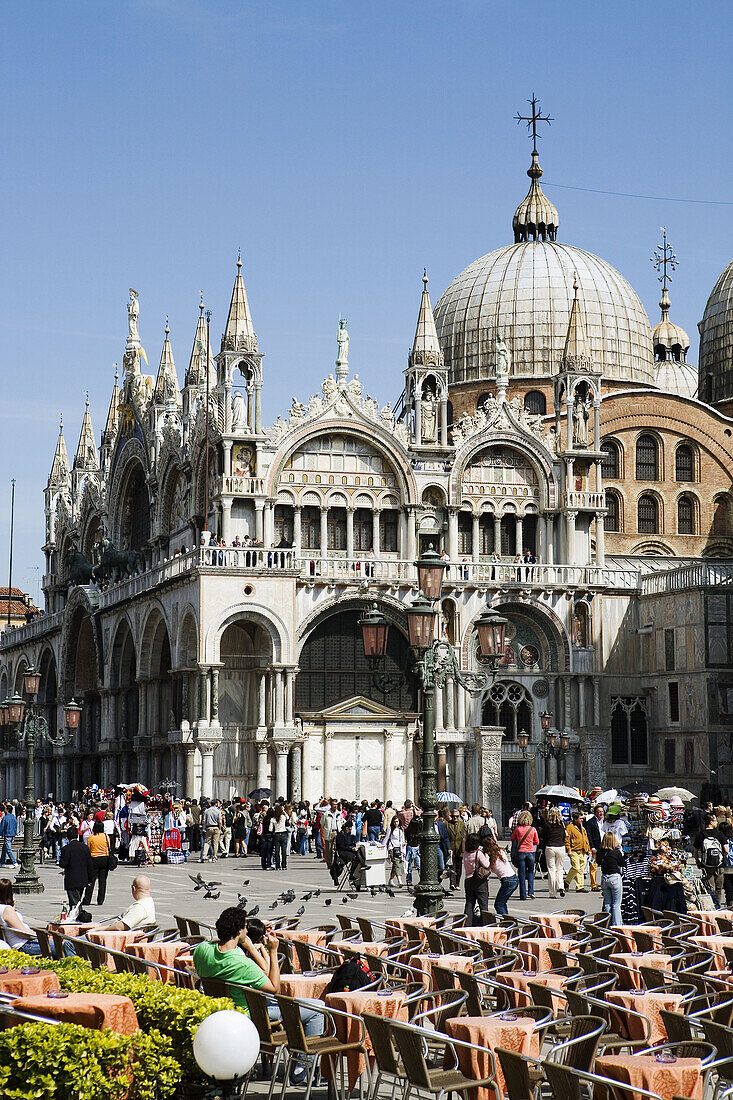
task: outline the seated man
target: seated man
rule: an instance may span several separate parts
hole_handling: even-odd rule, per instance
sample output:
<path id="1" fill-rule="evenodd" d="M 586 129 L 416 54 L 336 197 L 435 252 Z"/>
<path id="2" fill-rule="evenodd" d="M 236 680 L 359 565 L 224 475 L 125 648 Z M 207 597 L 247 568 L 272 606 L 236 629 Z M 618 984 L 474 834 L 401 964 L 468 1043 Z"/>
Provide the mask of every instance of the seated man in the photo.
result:
<path id="1" fill-rule="evenodd" d="M 217 941 L 198 943 L 193 952 L 194 968 L 201 978 L 214 978 L 231 983 L 230 996 L 237 1006 L 247 1010 L 245 992 L 241 987 L 247 987 L 267 993 L 277 993 L 280 989 L 280 975 L 277 937 L 265 930 L 261 943 L 254 943 L 247 931 L 248 920 L 245 911 L 238 907 L 229 907 L 222 912 L 216 922 Z M 323 1029 L 323 1017 L 321 1013 L 304 1005 L 299 1009 L 306 1037 L 320 1035 Z M 305 1065 L 291 1069 L 290 1084 L 302 1084 L 306 1075 Z M 274 1002 L 267 1007 L 270 1020 L 280 1020 L 280 1008 Z M 260 922 L 252 919 L 253 930 L 257 928 L 257 939 L 261 933 Z"/>
<path id="2" fill-rule="evenodd" d="M 367 866 L 363 855 L 356 847 L 356 838 L 353 833 L 351 824 L 346 820 L 336 837 L 335 846 L 336 855 L 341 862 L 349 866 L 349 875 L 352 883 L 357 891 L 361 890 L 362 871 Z"/>
<path id="3" fill-rule="evenodd" d="M 118 919 L 111 921 L 101 921 L 89 926 L 86 931 L 102 930 L 115 931 L 122 931 L 131 930 L 155 923 L 156 919 L 154 899 L 152 899 L 150 879 L 144 875 L 134 877 L 131 887 L 133 902 Z"/>

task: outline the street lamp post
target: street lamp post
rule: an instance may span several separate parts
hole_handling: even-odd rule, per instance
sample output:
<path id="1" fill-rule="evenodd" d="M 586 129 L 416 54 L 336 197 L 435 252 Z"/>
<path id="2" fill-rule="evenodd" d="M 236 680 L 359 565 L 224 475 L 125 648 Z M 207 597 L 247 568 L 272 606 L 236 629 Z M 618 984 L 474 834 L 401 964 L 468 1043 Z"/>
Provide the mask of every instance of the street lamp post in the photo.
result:
<path id="1" fill-rule="evenodd" d="M 503 653 L 507 620 L 494 611 L 486 608 L 476 623 L 481 655 L 489 666 L 490 672 L 462 672 L 451 644 L 434 638 L 437 603 L 440 599 L 442 579 L 446 565 L 435 552 L 428 550 L 417 563 L 420 592 L 415 600 L 406 610 L 413 671 L 418 678 L 422 700 L 422 746 L 419 803 L 423 812 L 423 829 L 420 841 L 421 874 L 415 893 L 415 905 L 418 915 L 437 915 L 443 896 L 438 873 L 438 835 L 434 827 L 438 807 L 434 701 L 436 689 L 442 688 L 447 680 L 456 679 L 470 694 L 479 694 L 493 683 Z M 375 605 L 360 621 L 365 654 L 372 670 L 374 684 L 382 692 L 393 690 L 404 683 L 404 676 L 394 676 L 380 669 L 387 648 L 388 624 Z"/>
<path id="2" fill-rule="evenodd" d="M 13 882 L 14 892 L 19 894 L 42 893 L 44 888 L 37 875 L 34 867 L 35 751 L 36 743 L 43 741 L 56 746 L 69 744 L 70 734 L 60 730 L 58 736 L 51 733 L 47 721 L 37 708 L 36 701 L 40 686 L 40 674 L 30 666 L 23 675 L 23 696 L 15 695 L 0 702 L 0 725 L 9 729 L 26 749 L 25 815 L 23 845 L 20 855 L 21 869 Z M 81 706 L 72 700 L 65 707 L 65 724 L 68 731 L 78 729 Z"/>
<path id="3" fill-rule="evenodd" d="M 540 716 L 541 727 L 544 735 L 543 741 L 536 746 L 535 752 L 545 760 L 554 759 L 559 761 L 567 755 L 570 745 L 570 735 L 564 731 L 558 735 L 558 730 L 552 726 L 553 712 L 542 712 Z M 530 737 L 526 730 L 522 729 L 516 737 L 525 759 L 529 757 L 528 748 Z"/>

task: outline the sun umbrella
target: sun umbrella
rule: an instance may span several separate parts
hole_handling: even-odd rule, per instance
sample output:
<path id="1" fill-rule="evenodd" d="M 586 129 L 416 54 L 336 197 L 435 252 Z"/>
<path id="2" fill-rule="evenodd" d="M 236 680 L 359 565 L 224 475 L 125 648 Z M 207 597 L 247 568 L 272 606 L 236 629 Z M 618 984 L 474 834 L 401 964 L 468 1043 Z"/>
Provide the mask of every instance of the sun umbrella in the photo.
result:
<path id="1" fill-rule="evenodd" d="M 593 798 L 594 804 L 609 804 L 615 802 L 618 796 L 618 791 L 615 789 L 611 789 L 600 793 Z"/>
<path id="2" fill-rule="evenodd" d="M 272 792 L 270 788 L 266 788 L 258 788 L 248 794 L 249 799 L 255 801 L 270 800 L 272 796 Z"/>
<path id="3" fill-rule="evenodd" d="M 442 791 L 437 793 L 437 803 L 458 803 L 462 802 L 462 799 L 454 793 L 446 791 Z"/>
<path id="4" fill-rule="evenodd" d="M 578 790 L 561 784 L 549 785 L 543 787 L 535 793 L 535 797 L 555 798 L 568 801 L 583 801 L 583 797 Z"/>
<path id="5" fill-rule="evenodd" d="M 629 795 L 652 794 L 654 791 L 654 785 L 644 780 L 636 779 L 628 783 L 624 784 L 622 789 L 620 789 L 619 793 L 623 792 Z"/>
<path id="6" fill-rule="evenodd" d="M 684 788 L 672 786 L 660 789 L 655 793 L 659 798 L 666 801 L 673 797 L 678 797 L 684 802 L 691 802 L 698 797 Z"/>

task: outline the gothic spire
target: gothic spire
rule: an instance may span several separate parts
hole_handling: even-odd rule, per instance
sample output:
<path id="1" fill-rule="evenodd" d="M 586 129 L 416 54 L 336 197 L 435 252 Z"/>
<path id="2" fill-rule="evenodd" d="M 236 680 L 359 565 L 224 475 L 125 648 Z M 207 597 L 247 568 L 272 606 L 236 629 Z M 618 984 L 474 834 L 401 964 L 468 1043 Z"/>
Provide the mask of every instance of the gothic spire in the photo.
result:
<path id="1" fill-rule="evenodd" d="M 120 392 L 118 382 L 118 374 L 117 365 L 115 364 L 114 384 L 109 406 L 107 418 L 103 435 L 103 442 L 110 442 L 116 431 L 119 418 L 119 407 Z"/>
<path id="2" fill-rule="evenodd" d="M 169 337 L 170 331 L 167 318 L 166 317 L 165 335 L 155 387 L 155 400 L 160 404 L 174 403 L 179 404 L 181 399 L 176 370 Z"/>
<path id="3" fill-rule="evenodd" d="M 428 276 L 424 270 L 423 281 L 423 288 L 417 325 L 410 360 L 411 365 L 431 365 L 442 366 L 444 361 L 443 354 L 440 347 L 428 289 Z"/>
<path id="4" fill-rule="evenodd" d="M 63 418 L 60 416 L 60 429 L 54 456 L 48 480 L 48 486 L 51 487 L 62 485 L 67 483 L 70 471 L 68 455 L 63 432 Z"/>
<path id="5" fill-rule="evenodd" d="M 578 292 L 579 286 L 576 273 L 573 286 L 574 294 L 562 359 L 562 365 L 564 369 L 589 369 L 592 364 L 592 359 L 586 341 Z"/>
<path id="6" fill-rule="evenodd" d="M 241 253 L 237 261 L 237 273 L 234 284 L 225 331 L 222 337 L 221 350 L 245 351 L 253 353 L 258 353 L 257 339 L 252 323 L 242 271 Z"/>
<path id="7" fill-rule="evenodd" d="M 77 449 L 73 466 L 75 470 L 99 470 L 99 459 L 89 409 L 89 400 L 87 392 L 86 399 L 86 405 Z"/>
<path id="8" fill-rule="evenodd" d="M 185 377 L 185 387 L 204 385 L 206 378 L 205 372 L 207 355 L 207 330 L 203 297 L 202 292 L 199 308 L 199 315 L 188 368 Z M 214 385 L 216 381 L 216 370 L 213 359 L 209 358 L 210 384 Z"/>

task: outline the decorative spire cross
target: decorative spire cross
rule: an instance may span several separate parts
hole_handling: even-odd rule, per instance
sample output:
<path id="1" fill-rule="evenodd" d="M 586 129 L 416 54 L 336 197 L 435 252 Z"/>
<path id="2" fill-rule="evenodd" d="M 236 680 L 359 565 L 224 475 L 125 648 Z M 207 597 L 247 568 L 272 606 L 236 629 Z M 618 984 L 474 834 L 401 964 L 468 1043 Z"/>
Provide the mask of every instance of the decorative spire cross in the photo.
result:
<path id="1" fill-rule="evenodd" d="M 667 240 L 666 232 L 666 228 L 662 226 L 663 241 L 661 246 L 657 247 L 650 259 L 655 269 L 663 273 L 658 276 L 659 280 L 663 285 L 663 290 L 666 291 L 668 282 L 672 282 L 672 277 L 667 270 L 674 271 L 678 265 L 678 260 Z"/>
<path id="2" fill-rule="evenodd" d="M 553 120 L 552 116 L 541 114 L 540 105 L 538 100 L 534 94 L 527 102 L 531 105 L 531 116 L 523 116 L 518 113 L 515 117 L 518 123 L 525 122 L 529 131 L 531 129 L 533 145 L 533 154 L 537 154 L 537 122 L 546 122 L 549 126 Z"/>

